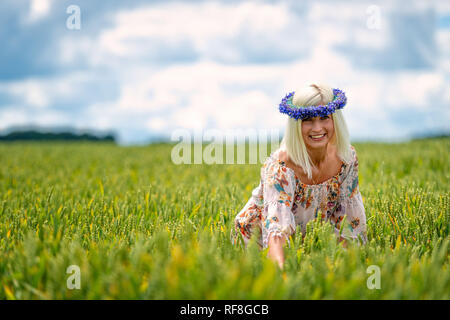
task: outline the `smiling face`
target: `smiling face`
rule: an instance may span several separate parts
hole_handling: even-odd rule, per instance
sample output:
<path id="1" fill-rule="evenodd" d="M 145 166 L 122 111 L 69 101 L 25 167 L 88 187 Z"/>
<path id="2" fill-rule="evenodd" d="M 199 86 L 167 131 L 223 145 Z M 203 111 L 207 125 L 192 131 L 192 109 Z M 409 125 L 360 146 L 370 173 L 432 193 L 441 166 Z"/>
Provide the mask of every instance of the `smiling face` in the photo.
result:
<path id="1" fill-rule="evenodd" d="M 331 114 L 323 117 L 319 117 L 309 118 L 302 120 L 301 126 L 302 136 L 306 146 L 310 149 L 321 148 L 325 147 L 332 139 L 334 134 L 334 124 Z"/>

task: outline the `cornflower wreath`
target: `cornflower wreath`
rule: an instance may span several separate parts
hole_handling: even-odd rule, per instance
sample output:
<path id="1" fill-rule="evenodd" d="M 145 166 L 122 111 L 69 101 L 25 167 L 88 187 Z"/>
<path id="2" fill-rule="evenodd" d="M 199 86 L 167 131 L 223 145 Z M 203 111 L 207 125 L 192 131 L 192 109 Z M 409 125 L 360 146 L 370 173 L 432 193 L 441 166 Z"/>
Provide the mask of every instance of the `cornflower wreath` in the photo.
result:
<path id="1" fill-rule="evenodd" d="M 341 109 L 346 105 L 347 99 L 343 91 L 339 89 L 333 89 L 334 99 L 326 105 L 310 106 L 295 106 L 292 102 L 293 97 L 295 92 L 291 92 L 285 96 L 279 106 L 279 111 L 282 113 L 288 114 L 290 117 L 296 120 L 300 119 L 303 120 L 307 118 L 317 117 L 318 116 L 322 117 L 329 114 L 334 113 L 336 110 Z"/>

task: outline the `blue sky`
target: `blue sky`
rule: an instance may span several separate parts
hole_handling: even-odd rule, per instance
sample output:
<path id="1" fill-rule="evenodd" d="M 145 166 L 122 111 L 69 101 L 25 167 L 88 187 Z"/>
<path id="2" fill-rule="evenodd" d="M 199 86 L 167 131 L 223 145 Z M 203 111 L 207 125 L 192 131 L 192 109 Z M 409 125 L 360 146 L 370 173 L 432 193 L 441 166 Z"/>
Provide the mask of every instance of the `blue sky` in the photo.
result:
<path id="1" fill-rule="evenodd" d="M 143 143 L 157 136 L 169 136 L 177 129 L 197 130 L 278 129 L 282 132 L 287 116 L 279 113 L 278 105 L 285 94 L 310 81 L 324 81 L 347 92 L 348 104 L 343 110 L 353 140 L 401 140 L 423 132 L 450 132 L 450 3 L 442 1 L 402 2 L 380 1 L 107 1 L 6 0 L 0 3 L 0 42 L 0 132 L 15 126 L 70 127 L 101 132 L 115 131 L 121 144 Z M 66 22 L 70 15 L 66 11 L 71 4 L 80 8 L 80 30 L 67 29 Z"/>

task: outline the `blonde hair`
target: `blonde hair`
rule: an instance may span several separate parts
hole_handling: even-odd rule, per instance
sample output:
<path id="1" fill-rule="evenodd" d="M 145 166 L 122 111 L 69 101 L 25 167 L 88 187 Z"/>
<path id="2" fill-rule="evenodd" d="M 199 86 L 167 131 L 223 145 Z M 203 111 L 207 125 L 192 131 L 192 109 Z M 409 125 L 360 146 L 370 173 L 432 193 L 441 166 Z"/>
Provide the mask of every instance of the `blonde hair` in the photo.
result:
<path id="1" fill-rule="evenodd" d="M 284 136 L 280 144 L 280 149 L 285 150 L 288 156 L 294 163 L 302 168 L 310 180 L 312 177 L 312 169 L 314 165 L 311 160 L 304 142 L 301 129 L 302 121 L 301 119 L 298 120 L 288 117 Z M 326 104 L 332 101 L 334 97 L 332 88 L 328 85 L 320 82 L 315 82 L 301 88 L 295 92 L 292 102 L 297 106 L 306 106 Z M 334 125 L 334 134 L 330 142 L 337 147 L 337 153 L 339 157 L 344 163 L 351 163 L 351 158 L 350 139 L 347 125 L 343 115 L 342 110 L 337 110 L 331 115 Z"/>

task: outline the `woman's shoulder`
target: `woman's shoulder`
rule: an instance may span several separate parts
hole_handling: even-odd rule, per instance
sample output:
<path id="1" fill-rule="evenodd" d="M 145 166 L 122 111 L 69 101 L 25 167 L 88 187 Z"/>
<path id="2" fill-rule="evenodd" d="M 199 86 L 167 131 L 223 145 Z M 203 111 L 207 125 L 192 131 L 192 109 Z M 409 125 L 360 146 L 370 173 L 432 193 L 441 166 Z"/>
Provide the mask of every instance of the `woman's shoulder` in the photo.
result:
<path id="1" fill-rule="evenodd" d="M 265 160 L 263 164 L 263 167 L 266 167 L 270 165 L 278 164 L 281 162 L 280 155 L 280 153 L 283 151 L 280 149 L 278 149 L 274 151 L 270 153 L 270 154 Z"/>
<path id="2" fill-rule="evenodd" d="M 348 154 L 346 163 L 349 165 L 353 165 L 356 161 L 357 163 L 357 152 L 354 146 L 352 145 L 350 145 L 348 150 Z"/>
<path id="3" fill-rule="evenodd" d="M 288 174 L 290 173 L 290 171 L 286 169 L 285 165 L 284 158 L 286 154 L 282 149 L 278 149 L 274 151 L 265 159 L 265 160 L 261 169 L 263 173 L 264 172 L 268 172 L 283 171 L 283 173 Z"/>
<path id="4" fill-rule="evenodd" d="M 353 163 L 357 163 L 358 161 L 357 152 L 354 146 L 352 145 L 350 145 L 351 155 L 351 162 Z"/>
<path id="5" fill-rule="evenodd" d="M 344 177 L 346 177 L 350 175 L 354 175 L 356 170 L 357 173 L 358 167 L 358 160 L 356 148 L 352 145 L 350 145 L 349 158 L 349 160 L 344 171 Z"/>

